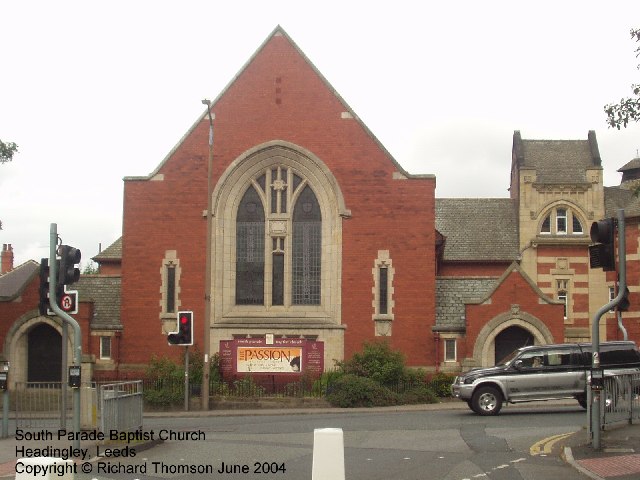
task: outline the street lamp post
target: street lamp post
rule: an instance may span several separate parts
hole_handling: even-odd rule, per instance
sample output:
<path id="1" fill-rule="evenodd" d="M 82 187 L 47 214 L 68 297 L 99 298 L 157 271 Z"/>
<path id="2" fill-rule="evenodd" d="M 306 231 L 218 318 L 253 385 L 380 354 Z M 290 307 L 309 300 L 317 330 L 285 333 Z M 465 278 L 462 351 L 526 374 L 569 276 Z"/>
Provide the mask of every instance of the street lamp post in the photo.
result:
<path id="1" fill-rule="evenodd" d="M 207 110 L 209 121 L 209 146 L 208 159 L 207 182 L 207 210 L 206 239 L 205 284 L 205 293 L 204 297 L 205 303 L 203 327 L 204 331 L 204 357 L 201 394 L 202 404 L 202 410 L 209 410 L 209 387 L 210 357 L 211 293 L 211 277 L 212 273 L 211 256 L 212 226 L 212 175 L 213 153 L 213 119 L 211 111 L 211 101 L 205 98 L 201 103 L 207 106 Z"/>

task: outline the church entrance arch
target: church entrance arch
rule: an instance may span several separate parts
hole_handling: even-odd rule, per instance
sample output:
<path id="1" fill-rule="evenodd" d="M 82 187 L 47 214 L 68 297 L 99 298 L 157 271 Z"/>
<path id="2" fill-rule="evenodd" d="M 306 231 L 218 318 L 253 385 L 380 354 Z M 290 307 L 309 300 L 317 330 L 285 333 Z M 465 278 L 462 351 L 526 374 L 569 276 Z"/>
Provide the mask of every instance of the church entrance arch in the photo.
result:
<path id="1" fill-rule="evenodd" d="M 53 327 L 45 323 L 40 323 L 32 328 L 28 333 L 27 344 L 28 354 L 27 381 L 32 382 L 61 382 L 62 354 L 62 338 L 59 332 Z"/>
<path id="2" fill-rule="evenodd" d="M 534 344 L 534 337 L 532 333 L 526 329 L 519 326 L 510 326 L 501 331 L 495 338 L 495 355 L 496 363 L 498 363 L 512 352 L 521 347 Z"/>
<path id="3" fill-rule="evenodd" d="M 525 345 L 517 345 L 518 342 L 529 341 L 528 345 L 535 344 L 549 344 L 554 343 L 554 338 L 550 330 L 544 322 L 527 312 L 521 311 L 519 305 L 512 305 L 510 311 L 499 314 L 486 323 L 479 333 L 474 344 L 473 357 L 473 366 L 479 366 L 486 367 L 495 365 L 497 360 L 501 360 L 500 355 L 512 345 L 516 346 L 510 350 L 505 355 L 514 349 Z"/>

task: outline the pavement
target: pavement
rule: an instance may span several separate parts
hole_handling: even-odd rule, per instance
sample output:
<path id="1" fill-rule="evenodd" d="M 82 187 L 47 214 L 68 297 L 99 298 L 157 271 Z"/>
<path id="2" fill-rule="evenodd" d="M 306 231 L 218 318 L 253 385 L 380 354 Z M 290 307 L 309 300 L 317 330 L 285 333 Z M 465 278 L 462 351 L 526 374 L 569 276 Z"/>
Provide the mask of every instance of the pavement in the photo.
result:
<path id="1" fill-rule="evenodd" d="M 601 449 L 595 450 L 592 446 L 591 440 L 586 430 L 579 431 L 561 440 L 555 445 L 565 462 L 588 477 L 595 480 L 640 480 L 640 423 L 620 426 L 601 432 Z M 446 402 L 429 405 L 412 405 L 389 407 L 344 409 L 327 407 L 303 408 L 291 408 L 253 409 L 243 410 L 235 409 L 185 412 L 159 412 L 145 413 L 145 417 L 201 417 L 251 415 L 281 415 L 304 414 L 372 412 L 413 411 L 447 409 L 467 409 L 467 405 L 460 401 Z M 58 439 L 54 432 L 53 438 L 18 439 L 12 436 L 5 439 L 0 439 L 0 478 L 16 477 L 16 459 L 22 457 L 16 450 L 18 445 L 22 448 L 35 448 L 42 449 L 47 446 L 60 449 L 69 449 L 73 447 L 74 442 L 67 438 Z M 95 456 L 96 448 L 100 443 L 92 439 L 80 440 L 80 449 L 87 449 L 86 458 L 78 460 L 91 462 L 98 460 Z M 158 442 L 152 442 L 135 446 L 138 451 L 153 447 Z M 37 435 L 39 431 L 30 429 L 29 432 Z M 541 406 L 548 406 L 550 402 L 541 402 Z M 535 404 L 522 404 L 530 407 Z M 518 408 L 518 406 L 509 406 L 509 408 Z"/>
<path id="2" fill-rule="evenodd" d="M 601 449 L 595 450 L 592 446 L 591 441 L 586 430 L 573 435 L 564 441 L 562 456 L 567 463 L 590 478 L 597 480 L 605 479 L 616 480 L 640 480 L 640 424 L 620 426 L 601 432 Z"/>

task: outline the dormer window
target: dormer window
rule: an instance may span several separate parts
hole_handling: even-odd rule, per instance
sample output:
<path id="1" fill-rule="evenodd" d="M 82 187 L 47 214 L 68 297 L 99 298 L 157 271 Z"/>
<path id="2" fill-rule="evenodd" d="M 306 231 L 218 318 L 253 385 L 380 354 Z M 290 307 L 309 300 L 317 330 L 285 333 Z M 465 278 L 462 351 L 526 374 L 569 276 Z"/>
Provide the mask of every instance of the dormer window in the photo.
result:
<path id="1" fill-rule="evenodd" d="M 584 235 L 584 230 L 582 224 L 577 214 L 576 214 L 570 209 L 563 207 L 557 207 L 548 212 L 542 221 L 539 232 L 542 235 Z"/>

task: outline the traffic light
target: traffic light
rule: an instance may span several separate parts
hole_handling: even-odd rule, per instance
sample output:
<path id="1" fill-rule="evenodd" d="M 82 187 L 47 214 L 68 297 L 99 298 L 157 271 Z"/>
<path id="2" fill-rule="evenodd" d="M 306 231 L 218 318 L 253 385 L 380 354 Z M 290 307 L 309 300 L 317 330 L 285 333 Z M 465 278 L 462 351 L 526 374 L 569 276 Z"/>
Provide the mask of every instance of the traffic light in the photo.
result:
<path id="1" fill-rule="evenodd" d="M 177 314 L 177 331 L 169 333 L 167 338 L 170 345 L 193 345 L 193 311 L 179 311 Z"/>
<path id="2" fill-rule="evenodd" d="M 615 271 L 616 267 L 615 254 L 615 221 L 612 217 L 591 223 L 590 235 L 591 239 L 594 244 L 589 246 L 590 268 L 601 268 L 605 271 Z"/>
<path id="3" fill-rule="evenodd" d="M 49 300 L 50 273 L 49 260 L 48 258 L 42 258 L 40 264 L 40 269 L 39 274 L 40 278 L 39 295 L 39 311 L 40 315 L 46 315 L 51 314 L 50 309 L 51 311 Z M 64 288 L 56 285 L 56 302 L 57 304 L 64 291 Z M 56 260 L 56 264 L 59 265 L 59 260 Z"/>
<path id="4" fill-rule="evenodd" d="M 58 272 L 57 286 L 60 288 L 64 288 L 64 286 L 72 284 L 78 281 L 80 277 L 80 271 L 76 264 L 79 264 L 81 260 L 81 253 L 79 249 L 66 245 L 61 245 L 58 250 L 58 254 L 60 257 L 60 262 Z"/>
<path id="5" fill-rule="evenodd" d="M 40 315 L 47 315 L 47 311 L 49 307 L 49 264 L 49 260 L 46 258 L 42 258 L 40 264 L 40 269 L 39 274 L 40 278 L 39 297 L 39 311 Z"/>

